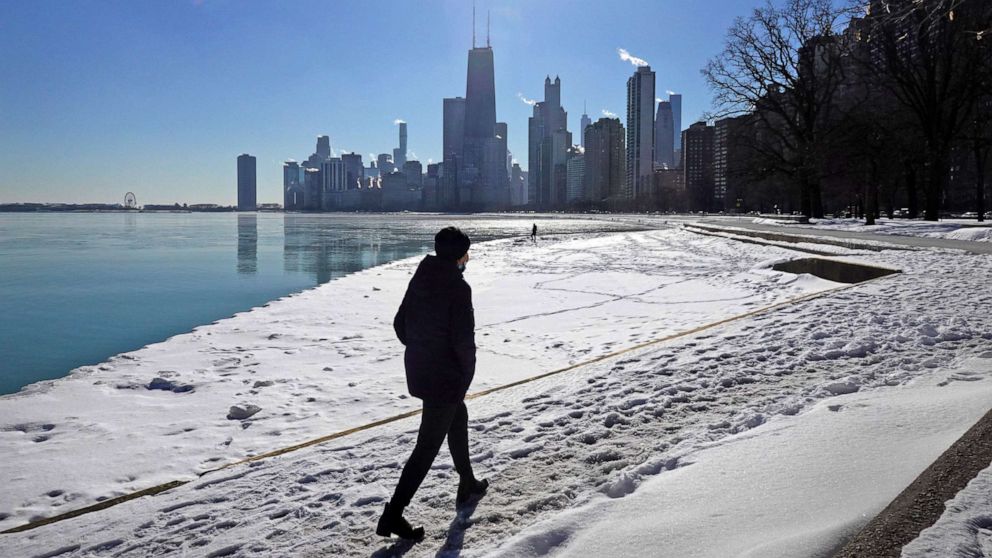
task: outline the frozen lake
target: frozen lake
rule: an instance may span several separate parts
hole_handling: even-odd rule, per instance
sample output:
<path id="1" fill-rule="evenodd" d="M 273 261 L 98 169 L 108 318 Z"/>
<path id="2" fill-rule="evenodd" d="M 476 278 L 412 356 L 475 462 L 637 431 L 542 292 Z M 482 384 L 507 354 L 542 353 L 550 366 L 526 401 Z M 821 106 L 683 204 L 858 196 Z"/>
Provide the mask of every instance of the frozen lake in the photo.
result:
<path id="1" fill-rule="evenodd" d="M 631 226 L 606 220 L 556 218 L 547 216 L 460 216 L 389 214 L 171 213 L 0 213 L 0 361 L 0 394 L 12 393 L 33 382 L 61 377 L 78 366 L 100 362 L 113 355 L 153 343 L 284 296 L 372 266 L 432 250 L 434 232 L 451 223 L 466 230 L 475 241 L 529 234 L 531 223 L 536 223 L 542 233 L 626 230 Z"/>

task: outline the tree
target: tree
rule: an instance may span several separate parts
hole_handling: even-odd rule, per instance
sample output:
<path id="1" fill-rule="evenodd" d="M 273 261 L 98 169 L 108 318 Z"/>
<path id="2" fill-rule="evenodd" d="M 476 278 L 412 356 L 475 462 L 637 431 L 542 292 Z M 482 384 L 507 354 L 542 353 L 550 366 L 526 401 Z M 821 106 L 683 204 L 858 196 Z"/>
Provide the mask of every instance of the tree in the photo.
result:
<path id="1" fill-rule="evenodd" d="M 724 50 L 719 56 L 709 61 L 702 73 L 713 90 L 716 109 L 721 115 L 734 115 L 752 112 L 762 133 L 758 134 L 754 145 L 755 163 L 765 168 L 770 168 L 790 178 L 796 187 L 802 213 L 812 217 L 822 217 L 823 211 L 820 188 L 823 155 L 838 130 L 837 119 L 832 117 L 834 95 L 843 82 L 842 43 L 837 41 L 833 30 L 845 11 L 836 9 L 830 0 L 786 0 L 780 8 L 770 3 L 755 9 L 748 18 L 738 18 L 728 32 Z"/>
<path id="2" fill-rule="evenodd" d="M 867 40 L 871 48 L 870 62 L 880 79 L 880 83 L 909 114 L 922 141 L 924 212 L 925 219 L 937 221 L 949 174 L 951 151 L 955 143 L 962 139 L 979 103 L 988 71 L 988 41 L 981 42 L 992 22 L 992 4 L 985 0 L 871 0 L 866 18 L 869 30 Z"/>

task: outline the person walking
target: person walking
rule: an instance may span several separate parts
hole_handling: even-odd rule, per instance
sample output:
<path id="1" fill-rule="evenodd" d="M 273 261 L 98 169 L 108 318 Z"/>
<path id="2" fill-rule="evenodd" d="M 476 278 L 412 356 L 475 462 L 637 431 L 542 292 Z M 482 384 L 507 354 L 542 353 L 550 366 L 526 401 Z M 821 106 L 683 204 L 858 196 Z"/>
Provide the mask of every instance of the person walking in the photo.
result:
<path id="1" fill-rule="evenodd" d="M 473 378 L 476 364 L 476 348 L 474 340 L 474 319 L 470 287 L 463 278 L 471 242 L 468 236 L 456 227 L 446 227 L 435 235 L 435 255 L 427 255 L 420 263 L 410 282 L 393 324 L 397 337 L 405 346 L 404 362 L 408 389 L 411 395 L 422 400 L 423 410 L 416 444 L 402 471 L 398 484 L 377 525 L 376 534 L 387 537 L 394 534 L 404 539 L 420 540 L 425 536 L 423 527 L 412 527 L 403 514 L 428 472 L 445 438 L 460 478 L 455 505 L 461 506 L 486 493 L 489 481 L 476 479 L 473 473 L 468 450 L 468 414 L 464 399 Z"/>
<path id="2" fill-rule="evenodd" d="M 532 227 L 531 235 L 531 239 L 536 242 L 537 234 L 537 227 L 535 222 Z"/>

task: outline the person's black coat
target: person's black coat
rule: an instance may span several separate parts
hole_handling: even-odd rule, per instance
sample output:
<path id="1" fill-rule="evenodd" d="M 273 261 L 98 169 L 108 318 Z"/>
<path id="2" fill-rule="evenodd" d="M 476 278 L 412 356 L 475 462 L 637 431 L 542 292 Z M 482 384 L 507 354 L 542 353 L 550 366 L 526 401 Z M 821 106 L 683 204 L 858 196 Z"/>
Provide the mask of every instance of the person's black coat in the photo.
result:
<path id="1" fill-rule="evenodd" d="M 444 405 L 462 402 L 474 376 L 476 357 L 476 348 L 474 340 L 474 319 L 470 287 L 462 277 L 462 273 L 454 262 L 429 255 L 419 264 L 393 322 L 396 335 L 405 346 L 405 363 L 407 384 L 410 394 L 421 399 L 428 405 Z"/>

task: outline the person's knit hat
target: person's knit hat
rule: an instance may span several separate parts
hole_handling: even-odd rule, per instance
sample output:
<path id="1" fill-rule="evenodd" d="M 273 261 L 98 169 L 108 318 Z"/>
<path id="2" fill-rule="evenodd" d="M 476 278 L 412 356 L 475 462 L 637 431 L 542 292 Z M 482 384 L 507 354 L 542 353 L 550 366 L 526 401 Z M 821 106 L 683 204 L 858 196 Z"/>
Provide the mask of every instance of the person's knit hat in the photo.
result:
<path id="1" fill-rule="evenodd" d="M 458 228 L 453 226 L 442 228 L 435 236 L 435 252 L 438 257 L 447 260 L 455 261 L 459 259 L 468 252 L 471 242 L 468 236 Z"/>

